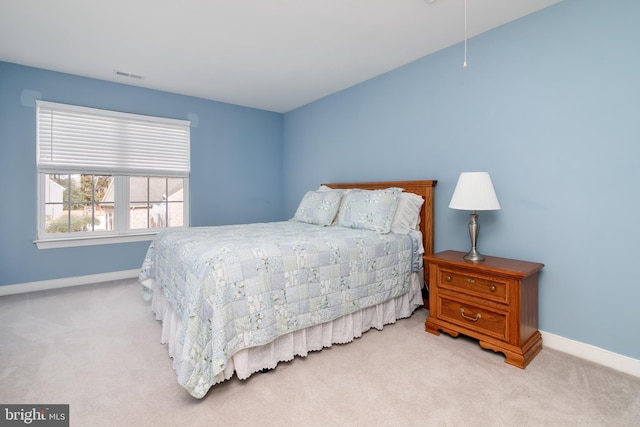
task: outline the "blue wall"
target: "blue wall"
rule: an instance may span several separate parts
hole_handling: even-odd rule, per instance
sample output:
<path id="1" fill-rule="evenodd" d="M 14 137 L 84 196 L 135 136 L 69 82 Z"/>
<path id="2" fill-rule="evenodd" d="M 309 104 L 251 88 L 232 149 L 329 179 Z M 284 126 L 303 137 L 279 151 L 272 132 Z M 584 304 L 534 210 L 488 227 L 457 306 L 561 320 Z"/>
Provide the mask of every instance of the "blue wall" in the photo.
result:
<path id="1" fill-rule="evenodd" d="M 283 219 L 282 178 L 282 114 L 275 113 L 91 79 L 0 62 L 0 201 L 0 285 L 14 284 L 140 268 L 149 242 L 56 249 L 38 250 L 33 242 L 37 236 L 35 99 L 179 119 L 192 119 L 191 144 L 190 216 L 192 225 L 212 225 L 279 220 Z"/>
<path id="2" fill-rule="evenodd" d="M 634 0 L 567 0 L 468 41 L 468 69 L 462 69 L 463 48 L 460 44 L 285 114 L 284 125 L 285 212 L 292 214 L 303 192 L 323 182 L 419 179 L 437 179 L 435 211 L 435 250 L 469 249 L 468 213 L 446 208 L 460 171 L 490 171 L 503 210 L 480 213 L 479 251 L 487 254 L 541 262 L 546 265 L 540 277 L 540 330 L 640 359 L 639 323 L 640 279 L 637 275 L 640 199 L 640 58 L 638 54 L 640 3 Z"/>
<path id="3" fill-rule="evenodd" d="M 503 210 L 481 213 L 480 251 L 487 254 L 537 261 L 546 264 L 540 279 L 540 329 L 640 360 L 640 342 L 637 338 L 640 281 L 634 274 L 640 230 L 635 224 L 640 208 L 640 83 L 637 43 L 640 38 L 640 3 L 632 0 L 565 0 L 554 6 L 469 40 L 467 69 L 462 69 L 463 49 L 458 45 L 283 115 L 46 71 L 0 62 L 0 252 L 0 285 L 139 268 L 148 243 L 38 250 L 32 242 L 36 237 L 35 117 L 32 102 L 35 95 L 45 100 L 183 119 L 196 116 L 192 134 L 191 224 L 200 225 L 279 220 L 291 217 L 303 192 L 323 182 L 374 180 L 436 179 L 436 250 L 468 250 L 468 213 L 446 208 L 460 171 L 490 171 Z"/>

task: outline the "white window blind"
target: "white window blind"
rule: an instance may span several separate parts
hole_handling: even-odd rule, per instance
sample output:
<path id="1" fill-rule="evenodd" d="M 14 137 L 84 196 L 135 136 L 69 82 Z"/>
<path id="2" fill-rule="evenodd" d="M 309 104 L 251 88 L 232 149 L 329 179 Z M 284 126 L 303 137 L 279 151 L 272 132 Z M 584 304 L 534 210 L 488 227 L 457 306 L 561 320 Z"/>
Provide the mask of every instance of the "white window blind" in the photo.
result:
<path id="1" fill-rule="evenodd" d="M 47 102 L 37 100 L 37 159 L 38 171 L 42 173 L 52 173 L 87 172 L 119 175 L 170 176 L 188 177 L 190 170 L 190 121 L 154 117 Z"/>

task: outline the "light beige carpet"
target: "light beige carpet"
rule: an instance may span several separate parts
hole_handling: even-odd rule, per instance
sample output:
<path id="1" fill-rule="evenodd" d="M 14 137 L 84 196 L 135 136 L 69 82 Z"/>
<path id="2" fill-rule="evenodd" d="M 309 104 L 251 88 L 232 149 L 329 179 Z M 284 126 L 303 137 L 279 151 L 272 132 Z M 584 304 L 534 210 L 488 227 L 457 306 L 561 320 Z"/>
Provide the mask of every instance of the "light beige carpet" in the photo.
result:
<path id="1" fill-rule="evenodd" d="M 506 364 L 501 354 L 481 349 L 472 339 L 425 334 L 423 324 L 428 312 L 421 308 L 412 317 L 385 327 L 383 331 L 372 330 L 348 345 L 338 345 L 279 366 L 274 370 L 242 381 L 235 379 L 214 386 L 203 400 L 194 399 L 178 385 L 166 347 L 159 343 L 161 325 L 141 297 L 135 280 L 0 297 L 0 403 L 69 403 L 71 426 L 481 426 L 640 426 L 640 379 L 545 348 L 524 371 Z"/>

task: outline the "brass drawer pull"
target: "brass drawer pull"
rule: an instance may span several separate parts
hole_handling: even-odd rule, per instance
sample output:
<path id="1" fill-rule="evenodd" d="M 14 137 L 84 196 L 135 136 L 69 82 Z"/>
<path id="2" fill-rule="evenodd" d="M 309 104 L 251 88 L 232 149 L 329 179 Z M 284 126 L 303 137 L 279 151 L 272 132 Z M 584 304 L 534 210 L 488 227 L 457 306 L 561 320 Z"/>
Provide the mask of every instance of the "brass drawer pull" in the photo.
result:
<path id="1" fill-rule="evenodd" d="M 449 282 L 452 280 L 452 277 L 449 275 L 446 276 L 446 281 Z"/>
<path id="2" fill-rule="evenodd" d="M 496 287 L 495 285 L 491 285 L 493 286 L 489 286 L 491 287 L 489 288 L 491 292 L 495 292 L 496 291 Z"/>
<path id="3" fill-rule="evenodd" d="M 464 308 L 461 308 L 460 311 L 461 315 L 464 319 L 469 320 L 474 322 L 478 321 L 481 317 L 481 313 L 477 313 L 475 317 L 472 317 L 465 315 L 464 310 L 465 312 Z"/>

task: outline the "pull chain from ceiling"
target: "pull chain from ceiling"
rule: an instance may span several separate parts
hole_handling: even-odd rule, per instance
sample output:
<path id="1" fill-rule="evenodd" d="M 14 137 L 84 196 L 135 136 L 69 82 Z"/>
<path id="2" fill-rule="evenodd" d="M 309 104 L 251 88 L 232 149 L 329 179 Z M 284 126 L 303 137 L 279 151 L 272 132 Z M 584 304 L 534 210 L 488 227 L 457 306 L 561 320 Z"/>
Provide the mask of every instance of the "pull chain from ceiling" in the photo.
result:
<path id="1" fill-rule="evenodd" d="M 467 23 L 467 0 L 464 0 L 464 57 L 463 68 L 467 68 L 467 40 L 468 36 Z"/>

